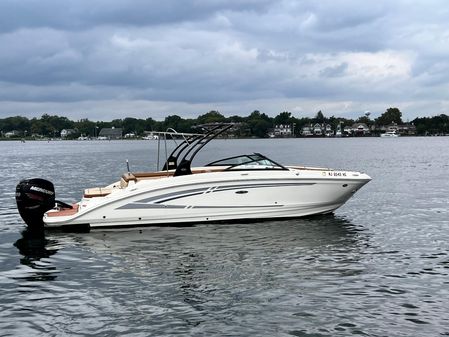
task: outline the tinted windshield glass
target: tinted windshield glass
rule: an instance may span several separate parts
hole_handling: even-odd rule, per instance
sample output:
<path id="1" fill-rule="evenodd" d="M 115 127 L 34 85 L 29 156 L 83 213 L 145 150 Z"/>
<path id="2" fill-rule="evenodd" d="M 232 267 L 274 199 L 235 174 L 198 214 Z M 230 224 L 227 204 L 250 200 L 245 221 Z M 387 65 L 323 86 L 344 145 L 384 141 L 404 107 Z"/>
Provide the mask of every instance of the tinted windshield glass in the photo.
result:
<path id="1" fill-rule="evenodd" d="M 284 167 L 263 156 L 259 154 L 252 154 L 250 155 L 244 155 L 227 158 L 221 160 L 215 161 L 206 165 L 207 166 L 230 166 L 229 170 L 230 169 L 248 168 L 254 169 L 259 168 L 263 169 L 267 168 L 272 169 L 285 169 Z"/>
<path id="2" fill-rule="evenodd" d="M 242 155 L 240 156 L 239 156 L 227 158 L 210 163 L 206 166 L 232 166 L 239 165 L 247 163 L 252 162 L 258 158 L 253 158 L 252 159 L 253 155 Z"/>

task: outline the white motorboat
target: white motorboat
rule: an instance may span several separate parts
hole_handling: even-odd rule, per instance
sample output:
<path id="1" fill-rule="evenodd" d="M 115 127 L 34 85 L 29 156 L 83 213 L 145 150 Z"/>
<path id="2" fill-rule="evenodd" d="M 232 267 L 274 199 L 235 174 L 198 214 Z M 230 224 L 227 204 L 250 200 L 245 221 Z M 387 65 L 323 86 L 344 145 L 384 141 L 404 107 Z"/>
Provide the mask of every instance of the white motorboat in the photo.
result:
<path id="1" fill-rule="evenodd" d="M 298 166 L 284 166 L 258 153 L 227 158 L 215 161 L 201 167 L 191 167 L 192 159 L 211 140 L 229 129 L 233 125 L 216 125 L 201 135 L 189 135 L 176 147 L 167 159 L 161 171 L 140 173 L 127 172 L 117 181 L 108 186 L 86 189 L 82 198 L 78 203 L 71 205 L 55 200 L 55 191 L 52 183 L 42 179 L 30 179 L 21 181 L 16 187 L 16 200 L 20 214 L 29 227 L 63 227 L 68 226 L 93 228 L 180 224 L 242 220 L 256 220 L 276 218 L 291 218 L 332 212 L 344 204 L 351 196 L 371 179 L 368 175 L 360 172 Z"/>
<path id="2" fill-rule="evenodd" d="M 395 131 L 397 130 L 391 130 L 393 131 L 388 131 L 384 133 L 383 132 L 380 136 L 384 138 L 393 137 L 399 137 L 399 134 Z"/>
<path id="3" fill-rule="evenodd" d="M 141 138 L 144 140 L 158 140 L 159 138 L 159 136 L 152 133 L 148 135 L 147 135 Z"/>

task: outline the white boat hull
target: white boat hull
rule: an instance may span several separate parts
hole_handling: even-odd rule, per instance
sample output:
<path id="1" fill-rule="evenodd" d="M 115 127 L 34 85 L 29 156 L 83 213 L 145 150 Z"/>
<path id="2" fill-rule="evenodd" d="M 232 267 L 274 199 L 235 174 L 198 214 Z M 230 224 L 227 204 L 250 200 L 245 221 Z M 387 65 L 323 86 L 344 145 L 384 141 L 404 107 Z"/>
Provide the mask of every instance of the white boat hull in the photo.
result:
<path id="1" fill-rule="evenodd" d="M 394 132 L 385 132 L 387 133 L 382 133 L 380 136 L 383 138 L 395 138 L 399 137 L 399 134 L 398 134 Z"/>
<path id="2" fill-rule="evenodd" d="M 224 171 L 140 181 L 123 189 L 118 189 L 106 196 L 98 198 L 83 198 L 78 205 L 79 209 L 75 214 L 65 216 L 54 210 L 47 212 L 43 219 L 46 227 L 54 227 L 87 225 L 91 228 L 177 224 L 276 218 L 290 218 L 332 212 L 342 205 L 359 189 L 371 179 L 366 174 L 344 171 L 291 169 L 287 171 Z"/>

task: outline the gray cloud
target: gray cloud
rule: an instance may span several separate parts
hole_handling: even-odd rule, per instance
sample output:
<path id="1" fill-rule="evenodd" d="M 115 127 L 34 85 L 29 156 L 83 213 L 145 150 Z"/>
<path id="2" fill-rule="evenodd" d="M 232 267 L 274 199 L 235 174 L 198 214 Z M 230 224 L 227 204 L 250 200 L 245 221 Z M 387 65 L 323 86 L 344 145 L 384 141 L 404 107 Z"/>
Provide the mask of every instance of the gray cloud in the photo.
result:
<path id="1" fill-rule="evenodd" d="M 83 30 L 103 25 L 112 26 L 148 26 L 201 20 L 220 10 L 244 11 L 248 10 L 255 11 L 262 11 L 271 3 L 266 0 L 242 0 L 236 1 L 214 0 L 198 0 L 188 1 L 166 0 L 162 1 L 156 0 L 97 0 L 93 1 L 85 0 L 68 0 L 64 1 L 52 0 L 43 0 L 39 1 L 29 0 L 16 1 L 12 0 L 3 0 L 0 4 L 0 30 L 9 31 L 24 28 L 40 28 L 44 27 L 65 30 Z"/>
<path id="2" fill-rule="evenodd" d="M 121 114 L 140 116 L 150 109 L 159 117 L 168 112 L 182 114 L 198 109 L 198 113 L 221 107 L 225 114 L 245 114 L 256 109 L 276 114 L 287 106 L 294 112 L 306 114 L 321 109 L 328 114 L 358 114 L 366 110 L 382 112 L 391 105 L 404 106 L 409 116 L 443 113 L 447 109 L 449 77 L 449 4 L 443 0 L 412 2 L 406 0 L 388 1 L 322 0 L 243 1 L 207 0 L 175 1 L 84 1 L 30 0 L 16 1 L 4 0 L 0 5 L 0 117 L 16 113 L 21 114 L 45 112 L 57 108 L 74 116 L 87 111 L 101 120 L 110 118 L 99 105 L 120 106 Z"/>

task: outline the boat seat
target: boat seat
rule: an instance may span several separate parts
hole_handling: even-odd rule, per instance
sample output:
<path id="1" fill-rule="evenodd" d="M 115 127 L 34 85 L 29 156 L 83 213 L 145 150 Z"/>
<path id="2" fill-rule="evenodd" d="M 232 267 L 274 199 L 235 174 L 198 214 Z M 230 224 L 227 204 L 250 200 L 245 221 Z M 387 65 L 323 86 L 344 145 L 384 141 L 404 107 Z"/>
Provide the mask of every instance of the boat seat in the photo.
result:
<path id="1" fill-rule="evenodd" d="M 121 188 L 125 188 L 129 183 L 131 181 L 135 183 L 140 180 L 144 180 L 157 179 L 164 177 L 171 176 L 173 176 L 174 172 L 168 172 L 168 173 L 164 171 L 165 172 L 138 172 L 130 173 L 132 172 L 124 173 L 121 178 L 120 183 Z"/>
<path id="2" fill-rule="evenodd" d="M 133 173 L 129 172 L 122 175 L 122 179 L 126 182 L 132 181 L 136 181 L 142 179 L 149 179 L 165 177 L 174 175 L 173 174 L 173 172 L 168 172 L 163 171 L 159 172 L 135 172 Z"/>
<path id="3" fill-rule="evenodd" d="M 169 171 L 147 172 L 128 172 L 123 174 L 121 178 L 120 183 L 121 188 L 127 187 L 130 181 L 135 183 L 142 180 L 158 179 L 166 177 L 173 176 L 175 172 L 173 169 Z M 206 167 L 208 168 L 194 169 L 192 170 L 192 174 L 197 174 L 214 172 L 223 170 L 222 167 L 211 168 L 213 167 Z"/>
<path id="4" fill-rule="evenodd" d="M 84 189 L 84 196 L 85 198 L 102 197 L 107 195 L 111 193 L 113 189 L 111 188 L 106 188 L 98 187 L 94 188 Z"/>

